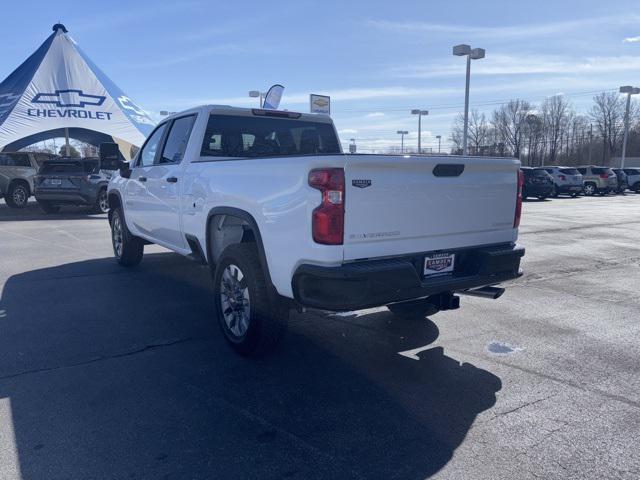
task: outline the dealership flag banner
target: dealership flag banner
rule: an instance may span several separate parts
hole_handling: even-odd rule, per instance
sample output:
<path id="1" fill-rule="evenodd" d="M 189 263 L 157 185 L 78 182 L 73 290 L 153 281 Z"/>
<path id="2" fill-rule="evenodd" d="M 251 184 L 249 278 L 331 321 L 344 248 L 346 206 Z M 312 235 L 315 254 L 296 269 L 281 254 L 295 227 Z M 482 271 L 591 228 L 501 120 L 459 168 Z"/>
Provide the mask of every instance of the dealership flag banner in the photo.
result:
<path id="1" fill-rule="evenodd" d="M 32 55 L 0 84 L 0 149 L 6 151 L 18 149 L 39 141 L 58 136 L 66 128 L 72 132 L 72 137 L 95 144 L 105 141 L 111 141 L 140 146 L 155 124 L 142 109 L 107 77 L 86 55 L 68 33 L 64 25 L 57 24 L 53 26 L 54 31 Z"/>

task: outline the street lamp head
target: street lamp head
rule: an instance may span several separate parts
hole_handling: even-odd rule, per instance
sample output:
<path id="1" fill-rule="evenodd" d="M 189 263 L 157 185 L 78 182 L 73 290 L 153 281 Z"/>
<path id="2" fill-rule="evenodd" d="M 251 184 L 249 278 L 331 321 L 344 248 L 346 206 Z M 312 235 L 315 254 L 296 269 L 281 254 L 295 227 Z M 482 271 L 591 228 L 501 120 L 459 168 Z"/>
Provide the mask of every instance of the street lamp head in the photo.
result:
<path id="1" fill-rule="evenodd" d="M 422 112 L 418 109 L 412 109 L 411 111 L 411 115 L 412 114 L 416 115 L 421 113 Z"/>
<path id="2" fill-rule="evenodd" d="M 620 93 L 632 93 L 634 87 L 626 85 L 628 86 L 621 86 L 619 90 Z"/>
<path id="3" fill-rule="evenodd" d="M 398 129 L 397 134 L 405 135 L 408 134 L 408 131 L 400 130 L 399 131 Z"/>
<path id="4" fill-rule="evenodd" d="M 256 98 L 260 96 L 260 91 L 253 90 L 248 92 L 249 93 L 249 97 Z"/>
<path id="5" fill-rule="evenodd" d="M 632 94 L 640 94 L 640 87 L 634 87 L 631 93 Z"/>
<path id="6" fill-rule="evenodd" d="M 436 138 L 437 139 L 441 139 L 441 135 L 436 135 L 435 139 Z"/>
<path id="7" fill-rule="evenodd" d="M 480 59 L 485 58 L 485 49 L 481 48 L 474 48 L 470 53 L 470 58 L 475 60 L 476 59 Z"/>
<path id="8" fill-rule="evenodd" d="M 471 47 L 468 45 L 464 44 L 460 44 L 453 47 L 453 55 L 458 56 L 462 56 L 469 55 L 471 52 Z"/>

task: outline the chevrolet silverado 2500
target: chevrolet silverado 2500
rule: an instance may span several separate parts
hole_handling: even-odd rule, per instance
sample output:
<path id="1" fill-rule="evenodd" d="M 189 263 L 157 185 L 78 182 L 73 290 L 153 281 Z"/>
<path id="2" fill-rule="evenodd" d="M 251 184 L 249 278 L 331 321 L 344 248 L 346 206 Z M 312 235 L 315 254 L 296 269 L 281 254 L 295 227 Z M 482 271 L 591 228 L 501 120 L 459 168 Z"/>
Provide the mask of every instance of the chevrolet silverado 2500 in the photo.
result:
<path id="1" fill-rule="evenodd" d="M 285 327 L 291 306 L 341 311 L 386 305 L 392 313 L 405 317 L 422 317 L 459 306 L 458 293 L 497 298 L 504 290 L 495 285 L 520 276 L 519 263 L 525 250 L 515 245 L 520 220 L 522 179 L 517 160 L 508 158 L 390 155 L 343 155 L 334 125 L 328 116 L 221 106 L 203 106 L 168 117 L 155 128 L 131 163 L 118 162 L 119 172 L 111 179 L 108 190 L 113 249 L 118 262 L 126 267 L 140 263 L 145 243 L 155 243 L 211 266 L 215 311 L 226 338 L 238 352 L 249 355 L 265 352 L 274 346 Z"/>

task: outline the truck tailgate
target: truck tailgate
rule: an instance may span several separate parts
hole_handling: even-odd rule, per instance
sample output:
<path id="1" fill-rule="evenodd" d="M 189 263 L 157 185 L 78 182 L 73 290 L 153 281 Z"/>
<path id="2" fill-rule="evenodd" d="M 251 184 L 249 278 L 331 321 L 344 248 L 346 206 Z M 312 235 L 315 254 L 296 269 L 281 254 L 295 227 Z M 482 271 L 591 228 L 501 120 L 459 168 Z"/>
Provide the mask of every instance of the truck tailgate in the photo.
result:
<path id="1" fill-rule="evenodd" d="M 510 158 L 481 158 L 434 156 L 402 156 L 348 155 L 345 170 L 346 193 L 345 200 L 344 260 L 350 260 L 398 255 L 408 253 L 445 250 L 515 241 L 517 233 L 513 227 L 517 192 L 518 161 Z"/>

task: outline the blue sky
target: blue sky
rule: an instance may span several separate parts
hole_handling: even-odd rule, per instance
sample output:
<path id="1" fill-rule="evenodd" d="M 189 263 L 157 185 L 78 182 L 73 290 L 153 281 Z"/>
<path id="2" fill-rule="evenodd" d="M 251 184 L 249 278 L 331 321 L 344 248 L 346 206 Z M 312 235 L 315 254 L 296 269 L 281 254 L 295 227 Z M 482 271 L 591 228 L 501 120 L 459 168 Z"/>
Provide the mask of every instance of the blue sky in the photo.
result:
<path id="1" fill-rule="evenodd" d="M 54 2 L 13 2 L 3 6 L 4 18 L 0 51 L 0 77 L 4 78 L 41 44 L 51 31 L 52 24 L 60 20 L 80 46 L 125 92 L 150 112 L 181 109 L 206 102 L 243 106 L 257 105 L 247 94 L 248 89 L 266 89 L 275 82 L 286 86 L 281 108 L 307 111 L 309 92 L 332 95 L 332 113 L 344 143 L 354 136 L 362 151 L 400 142 L 396 130 L 410 130 L 408 142 L 417 142 L 417 120 L 408 113 L 411 108 L 430 109 L 430 115 L 423 120 L 423 145 L 436 146 L 435 135 L 448 135 L 454 115 L 462 109 L 464 98 L 464 60 L 450 55 L 453 44 L 466 43 L 487 49 L 487 58 L 473 62 L 471 104 L 488 112 L 499 102 L 518 97 L 537 102 L 549 95 L 566 93 L 580 112 L 589 108 L 593 91 L 612 90 L 624 84 L 640 85 L 640 12 L 635 1 L 507 1 L 479 2 L 378 1 L 215 2 L 178 0 L 170 3 L 153 1 Z"/>

